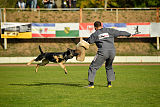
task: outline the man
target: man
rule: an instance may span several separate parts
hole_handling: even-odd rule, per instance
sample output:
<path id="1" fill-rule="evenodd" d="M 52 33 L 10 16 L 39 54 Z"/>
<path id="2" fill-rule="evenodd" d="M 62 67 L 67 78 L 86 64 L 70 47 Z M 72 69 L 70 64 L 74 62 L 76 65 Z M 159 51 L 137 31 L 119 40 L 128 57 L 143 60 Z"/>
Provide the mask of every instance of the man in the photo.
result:
<path id="1" fill-rule="evenodd" d="M 32 8 L 36 9 L 37 7 L 37 0 L 32 0 L 31 4 L 31 8 Z"/>
<path id="2" fill-rule="evenodd" d="M 27 0 L 26 4 L 26 8 L 29 8 L 27 7 L 31 8 L 32 2 L 34 0 Z"/>
<path id="3" fill-rule="evenodd" d="M 68 9 L 69 8 L 71 8 L 71 0 L 67 0 Z"/>
<path id="4" fill-rule="evenodd" d="M 47 8 L 53 8 L 51 7 L 55 6 L 55 1 L 53 0 L 43 0 L 44 7 Z"/>
<path id="5" fill-rule="evenodd" d="M 67 0 L 62 0 L 62 8 L 66 8 L 67 6 Z"/>
<path id="6" fill-rule="evenodd" d="M 74 8 L 76 8 L 76 4 L 77 0 L 72 0 L 73 9 Z"/>
<path id="7" fill-rule="evenodd" d="M 107 87 L 112 87 L 111 82 L 115 80 L 115 74 L 113 70 L 112 65 L 116 52 L 115 51 L 114 42 L 114 38 L 120 36 L 127 36 L 127 37 L 131 36 L 131 34 L 125 31 L 119 31 L 115 29 L 109 28 L 103 28 L 101 24 L 101 22 L 97 21 L 94 24 L 95 29 L 96 31 L 90 35 L 90 36 L 86 41 L 90 44 L 96 43 L 96 45 L 98 48 L 97 54 L 96 55 L 89 68 L 88 72 L 88 76 L 89 86 L 88 84 L 87 88 L 94 88 L 94 81 L 96 73 L 96 72 L 103 64 L 105 61 L 105 66 L 107 78 L 108 83 Z"/>
<path id="8" fill-rule="evenodd" d="M 25 4 L 24 0 L 18 0 L 18 7 L 22 9 L 25 9 Z"/>

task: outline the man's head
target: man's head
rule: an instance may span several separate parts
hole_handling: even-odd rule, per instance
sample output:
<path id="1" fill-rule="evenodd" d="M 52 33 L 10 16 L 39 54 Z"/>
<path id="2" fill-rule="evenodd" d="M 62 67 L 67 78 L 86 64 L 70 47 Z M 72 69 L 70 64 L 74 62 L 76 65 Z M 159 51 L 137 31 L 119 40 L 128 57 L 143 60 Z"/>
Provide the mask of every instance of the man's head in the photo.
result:
<path id="1" fill-rule="evenodd" d="M 100 21 L 96 21 L 94 24 L 95 30 L 101 29 L 102 27 L 102 26 Z"/>

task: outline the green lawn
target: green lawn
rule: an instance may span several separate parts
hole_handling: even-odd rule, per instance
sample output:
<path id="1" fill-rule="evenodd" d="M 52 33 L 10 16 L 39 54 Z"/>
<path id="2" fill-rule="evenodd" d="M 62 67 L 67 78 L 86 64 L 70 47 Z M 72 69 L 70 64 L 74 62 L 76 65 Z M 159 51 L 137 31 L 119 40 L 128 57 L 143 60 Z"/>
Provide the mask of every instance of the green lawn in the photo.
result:
<path id="1" fill-rule="evenodd" d="M 34 72 L 35 67 L 0 67 L 0 107 L 54 107 L 52 106 L 59 107 L 158 107 L 160 104 L 160 66 L 156 65 L 147 66 L 137 65 L 139 66 L 133 65 L 127 66 L 119 65 L 115 65 L 114 70 L 116 73 L 116 81 L 113 82 L 113 88 L 106 88 L 106 76 L 104 67 L 101 67 L 97 72 L 95 82 L 95 88 L 91 90 L 83 87 L 88 84 L 87 78 L 87 74 L 88 66 L 75 66 L 71 67 L 67 66 L 69 74 L 65 75 L 63 71 L 60 67 L 49 67 L 51 66 L 44 67 L 40 67 L 38 74 Z"/>

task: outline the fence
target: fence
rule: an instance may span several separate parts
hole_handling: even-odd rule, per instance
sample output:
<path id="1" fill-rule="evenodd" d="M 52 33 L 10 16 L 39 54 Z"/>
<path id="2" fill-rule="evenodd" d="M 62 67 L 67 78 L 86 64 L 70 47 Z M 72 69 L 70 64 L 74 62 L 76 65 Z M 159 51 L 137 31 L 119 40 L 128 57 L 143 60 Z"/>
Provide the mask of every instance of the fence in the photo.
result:
<path id="1" fill-rule="evenodd" d="M 149 22 L 159 22 L 160 18 L 160 15 L 159 8 L 105 8 L 85 8 L 81 9 L 77 8 L 66 8 L 46 9 L 39 9 L 35 10 L 27 9 L 23 10 L 16 8 L 2 8 L 1 11 L 1 22 L 12 22 L 39 23 L 88 23 L 92 22 L 92 23 L 96 20 L 98 20 L 102 22 L 113 23 L 130 23 Z M 157 48 L 159 45 L 159 38 L 157 38 Z M 8 40 L 4 39 L 4 43 L 5 45 L 7 41 Z M 6 45 L 4 46 L 7 47 Z"/>

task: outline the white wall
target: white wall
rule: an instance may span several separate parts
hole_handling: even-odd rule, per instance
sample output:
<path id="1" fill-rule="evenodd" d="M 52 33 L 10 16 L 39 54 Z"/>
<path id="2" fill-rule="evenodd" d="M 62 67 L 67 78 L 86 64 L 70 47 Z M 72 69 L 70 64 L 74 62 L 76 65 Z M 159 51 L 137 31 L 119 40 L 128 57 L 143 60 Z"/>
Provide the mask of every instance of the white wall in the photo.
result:
<path id="1" fill-rule="evenodd" d="M 134 62 L 160 62 L 160 56 L 116 56 L 114 62 L 118 63 L 119 62 L 125 62 L 123 63 L 127 62 L 125 63 Z M 0 63 L 26 63 L 35 58 L 36 57 L 0 57 Z M 75 56 L 73 59 L 70 59 L 66 62 L 71 63 L 90 63 L 93 59 L 95 57 L 91 56 L 87 56 L 89 57 L 85 57 L 85 61 L 81 62 L 77 61 L 76 60 Z"/>

